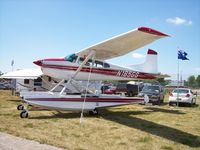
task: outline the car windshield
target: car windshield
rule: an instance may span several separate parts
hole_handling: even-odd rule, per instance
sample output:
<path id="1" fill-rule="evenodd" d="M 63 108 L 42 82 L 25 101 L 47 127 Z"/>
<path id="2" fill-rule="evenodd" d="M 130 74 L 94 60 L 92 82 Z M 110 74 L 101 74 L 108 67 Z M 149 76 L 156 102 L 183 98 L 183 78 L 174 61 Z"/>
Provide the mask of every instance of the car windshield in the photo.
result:
<path id="1" fill-rule="evenodd" d="M 175 93 L 189 93 L 189 90 L 187 89 L 176 89 L 172 92 Z"/>
<path id="2" fill-rule="evenodd" d="M 142 90 L 142 92 L 151 92 L 158 93 L 159 91 L 159 87 L 157 86 L 144 86 Z"/>

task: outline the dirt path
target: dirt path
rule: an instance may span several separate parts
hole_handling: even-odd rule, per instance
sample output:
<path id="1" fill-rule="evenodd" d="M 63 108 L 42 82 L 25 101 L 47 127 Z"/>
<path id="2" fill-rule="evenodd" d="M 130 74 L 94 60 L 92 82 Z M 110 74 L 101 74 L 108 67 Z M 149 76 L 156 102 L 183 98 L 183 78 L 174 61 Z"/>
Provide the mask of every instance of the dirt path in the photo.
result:
<path id="1" fill-rule="evenodd" d="M 35 141 L 23 139 L 23 138 L 16 137 L 5 133 L 1 133 L 0 131 L 0 150 L 63 150 L 59 148 L 58 148 L 48 145 L 44 144 L 40 144 L 40 143 Z"/>

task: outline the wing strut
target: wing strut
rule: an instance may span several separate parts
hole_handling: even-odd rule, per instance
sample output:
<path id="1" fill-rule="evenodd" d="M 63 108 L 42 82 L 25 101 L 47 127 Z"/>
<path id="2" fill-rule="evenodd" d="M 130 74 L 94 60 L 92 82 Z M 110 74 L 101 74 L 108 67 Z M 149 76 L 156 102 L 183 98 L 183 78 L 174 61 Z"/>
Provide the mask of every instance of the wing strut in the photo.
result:
<path id="1" fill-rule="evenodd" d="M 80 119 L 80 123 L 82 123 L 83 115 L 84 110 L 85 106 L 86 99 L 87 95 L 88 88 L 89 86 L 89 82 L 90 80 L 92 67 L 94 63 L 94 59 L 93 58 L 95 57 L 95 53 L 94 52 L 91 56 L 93 61 L 92 60 L 92 65 L 90 66 L 90 70 L 87 82 L 87 84 L 85 92 L 84 99 L 83 103 L 82 108 Z"/>
<path id="2" fill-rule="evenodd" d="M 62 95 L 66 88 L 68 84 L 70 84 L 73 79 L 75 78 L 82 68 L 90 58 L 92 58 L 95 54 L 95 53 L 93 50 L 91 51 L 90 52 L 83 62 L 82 63 L 77 69 L 76 71 L 70 78 L 63 88 L 60 93 L 60 95 Z M 55 86 L 51 91 L 51 92 L 61 84 L 65 81 L 63 79 L 62 81 L 58 83 L 59 84 Z"/>

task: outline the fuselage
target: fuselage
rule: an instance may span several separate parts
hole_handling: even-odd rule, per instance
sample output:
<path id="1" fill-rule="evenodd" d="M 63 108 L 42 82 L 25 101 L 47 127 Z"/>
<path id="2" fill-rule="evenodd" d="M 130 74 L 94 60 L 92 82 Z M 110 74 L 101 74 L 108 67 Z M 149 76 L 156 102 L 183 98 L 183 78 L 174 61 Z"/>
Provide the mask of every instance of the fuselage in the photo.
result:
<path id="1" fill-rule="evenodd" d="M 133 69 L 117 66 L 118 65 L 108 64 L 109 63 L 102 61 L 96 60 L 94 61 L 89 61 L 84 65 L 83 66 L 80 71 L 74 78 L 74 79 L 79 80 L 88 80 L 89 75 L 90 76 L 90 80 L 138 80 L 143 79 L 141 80 L 148 79 L 155 79 L 155 75 L 153 74 L 146 73 L 132 70 Z M 50 59 L 46 59 L 35 61 L 34 62 L 35 64 L 40 66 L 44 74 L 58 79 L 63 79 L 67 80 L 71 78 L 79 67 L 81 62 L 77 61 L 78 60 L 73 61 L 69 60 L 71 61 L 66 60 L 66 58 L 48 58 Z"/>

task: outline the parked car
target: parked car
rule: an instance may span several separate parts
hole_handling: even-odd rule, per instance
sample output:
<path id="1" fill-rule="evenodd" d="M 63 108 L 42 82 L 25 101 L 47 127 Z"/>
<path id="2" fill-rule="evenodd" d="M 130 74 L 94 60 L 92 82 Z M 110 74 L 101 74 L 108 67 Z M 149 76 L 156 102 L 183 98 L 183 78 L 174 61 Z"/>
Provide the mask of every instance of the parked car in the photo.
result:
<path id="1" fill-rule="evenodd" d="M 110 86 L 108 89 L 104 90 L 104 94 L 116 94 L 116 87 L 114 86 Z"/>
<path id="2" fill-rule="evenodd" d="M 169 95 L 169 105 L 177 104 L 176 105 L 179 103 L 185 103 L 190 105 L 191 106 L 196 104 L 196 96 L 192 91 L 191 89 L 187 88 L 177 88 L 173 90 Z"/>
<path id="3" fill-rule="evenodd" d="M 6 88 L 3 83 L 0 83 L 0 89 L 6 89 Z"/>
<path id="4" fill-rule="evenodd" d="M 159 85 L 145 85 L 142 90 L 138 95 L 140 97 L 144 97 L 146 94 L 149 98 L 149 103 L 156 104 L 160 105 L 158 104 L 163 103 L 164 99 L 164 92 L 163 88 Z"/>
<path id="5" fill-rule="evenodd" d="M 110 85 L 102 85 L 101 88 L 101 92 L 104 93 L 105 91 L 106 90 L 110 88 Z"/>
<path id="6" fill-rule="evenodd" d="M 101 85 L 101 90 L 102 94 L 115 94 L 116 88 L 115 86 L 109 85 L 103 85 L 102 87 Z"/>
<path id="7" fill-rule="evenodd" d="M 122 83 L 121 83 L 117 85 L 116 88 L 116 94 L 125 94 L 127 96 L 132 97 L 138 95 L 139 91 L 141 91 L 141 89 L 142 89 L 140 85 L 136 84 Z"/>
<path id="8" fill-rule="evenodd" d="M 11 89 L 12 87 L 12 85 L 8 83 L 0 83 L 0 89 L 5 90 Z"/>

